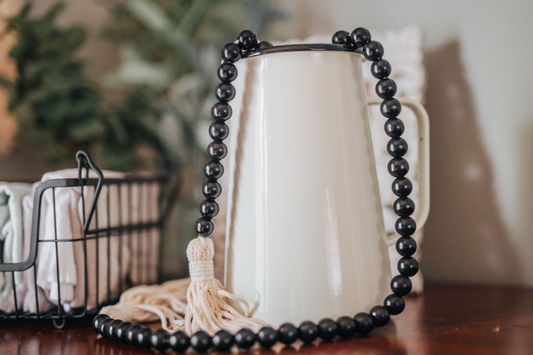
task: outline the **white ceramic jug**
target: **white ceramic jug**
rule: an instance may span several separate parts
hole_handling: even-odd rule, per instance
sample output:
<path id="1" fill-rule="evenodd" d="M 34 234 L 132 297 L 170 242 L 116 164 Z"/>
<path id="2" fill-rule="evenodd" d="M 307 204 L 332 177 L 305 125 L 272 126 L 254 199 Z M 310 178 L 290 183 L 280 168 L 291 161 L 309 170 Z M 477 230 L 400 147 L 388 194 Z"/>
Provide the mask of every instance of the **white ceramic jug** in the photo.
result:
<path id="1" fill-rule="evenodd" d="M 391 293 L 389 285 L 391 278 L 387 245 L 395 242 L 394 236 L 385 236 L 367 110 L 369 104 L 365 92 L 361 66 L 364 57 L 360 54 L 343 50 L 338 45 L 306 45 L 278 46 L 257 53 L 236 63 L 239 75 L 234 84 L 238 95 L 233 102 L 227 170 L 229 178 L 226 242 L 226 260 L 225 281 L 227 289 L 248 302 L 253 310 L 253 316 L 276 326 L 286 322 L 297 324 L 305 320 L 318 321 L 325 317 L 334 318 L 368 311 Z M 424 225 L 428 208 L 428 119 L 424 109 L 418 104 L 401 99 L 402 104 L 414 110 L 418 118 L 420 135 L 420 202 L 415 216 L 419 229 Z"/>

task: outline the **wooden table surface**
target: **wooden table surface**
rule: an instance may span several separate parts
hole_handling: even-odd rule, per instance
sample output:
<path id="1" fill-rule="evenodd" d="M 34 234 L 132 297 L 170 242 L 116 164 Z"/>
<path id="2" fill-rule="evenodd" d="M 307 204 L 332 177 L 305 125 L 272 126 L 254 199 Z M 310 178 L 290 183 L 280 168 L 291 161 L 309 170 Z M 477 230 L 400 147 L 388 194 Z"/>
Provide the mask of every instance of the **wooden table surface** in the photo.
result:
<path id="1" fill-rule="evenodd" d="M 375 330 L 368 337 L 356 337 L 346 340 L 337 339 L 329 343 L 318 342 L 309 346 L 282 347 L 279 343 L 275 351 L 256 348 L 250 353 L 257 354 L 371 354 L 516 354 L 533 354 L 533 289 L 515 288 L 491 288 L 464 286 L 431 285 L 427 287 L 423 296 L 408 298 L 405 311 L 385 327 Z M 56 330 L 50 321 L 45 322 L 0 320 L 0 355 L 26 354 L 37 355 L 80 355 L 89 354 L 108 355 L 149 354 L 150 351 L 141 350 L 102 338 L 98 338 L 90 325 L 90 321 L 69 321 L 63 330 Z"/>

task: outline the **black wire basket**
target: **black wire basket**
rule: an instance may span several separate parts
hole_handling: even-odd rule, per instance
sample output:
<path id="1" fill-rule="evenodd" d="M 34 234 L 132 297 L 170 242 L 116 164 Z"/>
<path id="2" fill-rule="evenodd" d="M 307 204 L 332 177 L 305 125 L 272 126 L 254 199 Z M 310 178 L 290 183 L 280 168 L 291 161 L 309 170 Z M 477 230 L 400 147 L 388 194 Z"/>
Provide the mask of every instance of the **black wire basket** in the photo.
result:
<path id="1" fill-rule="evenodd" d="M 179 191 L 180 181 L 178 174 L 172 174 L 168 164 L 164 164 L 163 173 L 157 176 L 137 175 L 124 175 L 107 177 L 94 163 L 87 152 L 81 151 L 76 154 L 78 165 L 78 178 L 53 179 L 40 182 L 33 195 L 33 208 L 31 218 L 31 234 L 24 261 L 16 263 L 5 263 L 0 255 L 0 271 L 4 275 L 11 273 L 13 311 L 0 311 L 0 319 L 52 319 L 55 326 L 61 329 L 68 318 L 81 318 L 98 312 L 103 306 L 116 302 L 123 290 L 136 285 L 157 283 L 159 277 L 162 234 L 165 222 Z M 70 189 L 80 194 L 79 214 L 82 218 L 77 237 L 63 235 L 60 226 L 66 217 L 57 212 L 58 192 L 62 189 Z M 69 259 L 68 255 L 74 255 L 77 276 L 72 289 L 63 283 L 64 274 L 74 274 L 65 259 Z M 55 281 L 46 294 L 53 295 L 53 300 L 47 299 L 38 281 L 44 277 Z M 24 277 L 26 287 L 23 300 L 15 283 L 16 278 Z M 43 276 L 38 264 L 47 262 L 51 265 L 49 274 Z M 53 230 L 48 230 L 48 238 L 43 237 L 43 221 L 46 217 Z M 52 209 L 48 214 L 42 209 L 45 193 L 52 202 L 46 209 Z"/>

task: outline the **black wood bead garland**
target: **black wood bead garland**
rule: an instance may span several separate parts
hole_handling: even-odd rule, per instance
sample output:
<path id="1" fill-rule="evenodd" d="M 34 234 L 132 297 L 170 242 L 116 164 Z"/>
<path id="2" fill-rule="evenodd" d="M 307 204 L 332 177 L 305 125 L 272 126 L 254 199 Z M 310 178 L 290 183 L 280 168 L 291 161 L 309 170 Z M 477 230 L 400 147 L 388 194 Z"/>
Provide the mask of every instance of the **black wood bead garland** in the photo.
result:
<path id="1" fill-rule="evenodd" d="M 267 326 L 260 329 L 257 335 L 258 335 L 258 341 L 260 345 L 264 348 L 268 349 L 278 342 L 279 338 L 279 334 L 276 330 L 269 326 Z"/>
<path id="2" fill-rule="evenodd" d="M 155 331 L 142 325 L 114 320 L 103 314 L 96 316 L 93 322 L 94 329 L 102 336 L 143 348 L 151 348 L 163 352 L 170 348 L 177 352 L 184 352 L 190 347 L 199 352 L 206 352 L 212 347 L 218 351 L 228 351 L 234 344 L 243 349 L 249 349 L 257 342 L 264 348 L 268 349 L 278 342 L 289 345 L 300 339 L 303 343 L 310 343 L 320 338 L 324 341 L 329 341 L 338 335 L 344 338 L 350 337 L 357 333 L 362 335 L 367 334 L 375 327 L 381 327 L 388 323 L 391 315 L 401 314 L 405 306 L 404 296 L 411 291 L 412 285 L 409 278 L 418 272 L 419 264 L 412 256 L 417 248 L 416 241 L 411 237 L 416 230 L 416 223 L 411 216 L 415 209 L 414 202 L 408 197 L 412 191 L 412 182 L 404 176 L 409 172 L 409 163 L 403 158 L 408 148 L 407 142 L 400 137 L 404 131 L 404 124 L 398 117 L 401 111 L 401 104 L 394 96 L 397 90 L 396 83 L 389 77 L 392 71 L 390 63 L 383 58 L 384 48 L 379 42 L 371 40 L 371 33 L 366 28 L 357 28 L 351 34 L 346 31 L 337 31 L 332 38 L 332 43 L 343 46 L 349 50 L 363 54 L 367 60 L 372 61 L 371 70 L 372 75 L 379 80 L 375 88 L 378 96 L 384 100 L 381 105 L 381 112 L 387 119 L 384 126 L 385 132 L 391 139 L 387 145 L 387 150 L 392 157 L 387 166 L 388 171 L 395 179 L 392 184 L 392 190 L 399 198 L 393 203 L 393 209 L 399 217 L 395 224 L 395 229 L 401 235 L 396 244 L 396 250 L 402 257 L 398 263 L 399 274 L 392 279 L 390 285 L 393 293 L 385 298 L 383 305 L 378 305 L 372 308 L 369 313 L 360 312 L 353 317 L 343 316 L 334 321 L 328 318 L 321 320 L 318 324 L 308 321 L 303 322 L 298 328 L 289 323 L 282 324 L 277 331 L 271 327 L 263 327 L 256 335 L 251 329 L 243 328 L 234 335 L 225 330 L 218 331 L 212 338 L 206 331 L 198 331 L 190 337 L 181 330 L 172 334 L 164 330 Z M 221 54 L 223 62 L 216 71 L 221 83 L 216 87 L 215 96 L 219 101 L 213 105 L 211 112 L 214 121 L 209 128 L 209 134 L 214 141 L 209 144 L 207 152 L 211 160 L 203 168 L 208 181 L 202 185 L 202 192 L 206 199 L 200 205 L 201 218 L 196 221 L 196 231 L 199 236 L 207 237 L 213 233 L 215 227 L 211 219 L 219 213 L 219 206 L 215 200 L 223 192 L 218 180 L 223 174 L 224 169 L 220 161 L 227 155 L 227 148 L 223 141 L 229 136 L 229 128 L 224 122 L 232 117 L 232 110 L 229 103 L 236 95 L 235 89 L 231 83 L 237 78 L 238 72 L 234 64 L 245 53 L 269 48 L 273 45 L 267 41 L 259 42 L 253 32 L 246 30 L 239 34 L 237 43 L 228 43 L 222 50 Z"/>
<path id="3" fill-rule="evenodd" d="M 342 316 L 337 319 L 338 329 L 338 333 L 340 337 L 347 338 L 352 337 L 356 332 L 356 324 L 354 320 L 350 317 L 346 316 Z"/>
<path id="4" fill-rule="evenodd" d="M 214 335 L 212 340 L 215 350 L 220 351 L 227 351 L 231 348 L 235 341 L 234 336 L 229 332 L 225 330 L 220 330 Z"/>
<path id="5" fill-rule="evenodd" d="M 314 323 L 310 321 L 304 321 L 299 327 L 298 329 L 299 337 L 303 342 L 307 344 L 311 343 L 317 339 L 320 334 L 320 330 L 318 326 Z"/>

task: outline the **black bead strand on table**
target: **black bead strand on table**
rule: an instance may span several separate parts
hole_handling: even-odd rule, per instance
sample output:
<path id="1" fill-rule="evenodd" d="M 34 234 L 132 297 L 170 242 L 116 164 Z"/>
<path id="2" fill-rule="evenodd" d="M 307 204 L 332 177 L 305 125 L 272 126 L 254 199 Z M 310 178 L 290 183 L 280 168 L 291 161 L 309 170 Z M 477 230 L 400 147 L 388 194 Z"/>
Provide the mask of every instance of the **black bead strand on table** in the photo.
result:
<path id="1" fill-rule="evenodd" d="M 416 242 L 411 236 L 416 230 L 416 222 L 410 217 L 415 209 L 414 202 L 408 197 L 412 190 L 412 182 L 404 176 L 409 172 L 409 164 L 403 157 L 408 150 L 407 142 L 401 138 L 405 128 L 402 120 L 397 117 L 401 112 L 401 103 L 393 97 L 397 91 L 396 83 L 389 77 L 392 71 L 390 63 L 383 58 L 384 50 L 380 43 L 372 40 L 370 32 L 363 28 L 358 28 L 350 33 L 346 31 L 337 31 L 332 38 L 332 44 L 342 45 L 364 55 L 366 59 L 373 61 L 371 68 L 372 75 L 379 80 L 375 87 L 377 95 L 384 100 L 381 105 L 381 112 L 387 119 L 384 126 L 385 133 L 391 138 L 387 145 L 387 151 L 393 157 L 387 167 L 390 174 L 397 179 L 392 184 L 392 191 L 399 197 L 393 204 L 394 212 L 400 217 L 395 224 L 395 229 L 401 236 L 396 243 L 396 250 L 402 257 L 398 263 L 399 274 L 392 279 L 390 285 L 393 293 L 385 298 L 383 305 L 378 305 L 372 308 L 369 313 L 360 312 L 353 317 L 343 316 L 334 321 L 328 318 L 321 320 L 318 324 L 308 321 L 303 322 L 298 328 L 289 323 L 282 324 L 277 331 L 269 326 L 262 328 L 256 335 L 251 329 L 243 328 L 234 335 L 225 330 L 220 330 L 212 338 L 206 331 L 198 331 L 190 337 L 182 331 L 170 333 L 165 330 L 154 331 L 141 325 L 114 320 L 103 314 L 98 315 L 93 322 L 94 329 L 104 336 L 114 340 L 128 343 L 139 347 L 150 348 L 163 352 L 169 349 L 178 352 L 184 352 L 190 347 L 199 352 L 207 352 L 211 347 L 219 351 L 229 351 L 234 344 L 243 349 L 249 349 L 257 342 L 264 348 L 268 349 L 279 341 L 288 346 L 299 339 L 305 343 L 311 343 L 320 337 L 324 341 L 328 341 L 337 336 L 348 338 L 357 333 L 362 335 L 367 334 L 375 327 L 381 327 L 388 323 L 391 315 L 396 315 L 402 312 L 405 306 L 404 296 L 411 292 L 412 286 L 409 278 L 417 273 L 419 267 L 417 261 L 412 256 L 416 250 Z M 211 115 L 215 121 L 209 126 L 209 134 L 213 141 L 209 144 L 207 153 L 211 159 L 203 169 L 208 181 L 202 185 L 202 193 L 207 199 L 200 204 L 201 217 L 196 224 L 196 230 L 199 236 L 207 237 L 213 233 L 214 225 L 211 219 L 219 213 L 219 207 L 215 200 L 223 192 L 218 180 L 225 171 L 220 161 L 228 154 L 226 145 L 222 143 L 229 135 L 229 128 L 225 123 L 232 115 L 232 109 L 229 103 L 236 95 L 236 91 L 231 82 L 237 78 L 238 72 L 234 63 L 240 59 L 243 54 L 272 47 L 272 43 L 264 41 L 259 42 L 253 32 L 246 30 L 239 34 L 237 43 L 228 43 L 221 51 L 223 62 L 218 68 L 217 75 L 221 82 L 214 91 L 218 102 L 212 106 Z"/>
<path id="2" fill-rule="evenodd" d="M 179 331 L 172 334 L 170 334 L 169 339 L 170 348 L 174 351 L 179 352 L 184 352 L 189 348 L 190 344 L 190 338 L 186 333 L 182 331 Z"/>
<path id="3" fill-rule="evenodd" d="M 391 294 L 385 298 L 384 305 L 384 307 L 388 310 L 391 315 L 395 315 L 399 314 L 404 310 L 405 306 L 405 302 L 402 297 L 395 294 Z"/>
<path id="4" fill-rule="evenodd" d="M 339 318 L 336 321 L 338 325 L 338 335 L 344 338 L 349 338 L 353 336 L 356 332 L 356 324 L 353 318 L 351 318 L 347 316 L 343 316 Z"/>
<path id="5" fill-rule="evenodd" d="M 268 349 L 278 342 L 279 338 L 279 334 L 276 330 L 269 326 L 264 326 L 266 327 L 261 328 L 258 333 L 258 341 L 261 346 L 266 349 Z"/>
<path id="6" fill-rule="evenodd" d="M 170 333 L 163 329 L 159 329 L 152 333 L 151 338 L 151 347 L 161 352 L 164 352 L 170 348 Z"/>
<path id="7" fill-rule="evenodd" d="M 225 330 L 219 330 L 213 337 L 212 342 L 215 349 L 215 350 L 224 352 L 229 350 L 235 342 L 234 337 L 231 333 Z"/>
<path id="8" fill-rule="evenodd" d="M 236 345 L 241 349 L 245 349 L 245 350 L 250 348 L 254 345 L 257 340 L 257 336 L 251 329 L 245 328 L 243 328 L 237 332 L 234 337 Z"/>
<path id="9" fill-rule="evenodd" d="M 198 352 L 202 353 L 207 351 L 212 345 L 212 339 L 211 337 L 207 332 L 203 331 L 197 331 L 197 332 L 193 334 L 190 338 L 190 344 L 193 349 Z"/>

